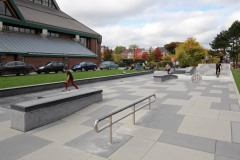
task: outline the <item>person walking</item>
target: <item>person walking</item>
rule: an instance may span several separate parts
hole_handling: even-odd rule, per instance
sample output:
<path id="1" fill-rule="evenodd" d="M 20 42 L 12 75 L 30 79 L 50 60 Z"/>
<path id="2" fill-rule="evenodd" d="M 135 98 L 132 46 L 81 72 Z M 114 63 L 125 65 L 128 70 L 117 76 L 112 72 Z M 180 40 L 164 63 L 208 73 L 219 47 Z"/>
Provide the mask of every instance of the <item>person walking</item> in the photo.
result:
<path id="1" fill-rule="evenodd" d="M 74 80 L 72 73 L 69 71 L 67 67 L 64 67 L 63 70 L 66 74 L 67 72 L 67 77 L 65 82 L 64 85 L 65 83 L 65 88 L 62 90 L 63 92 L 68 91 L 68 84 L 70 81 L 72 85 L 77 89 L 78 89 L 78 86 L 74 83 L 73 79 Z"/>
<path id="2" fill-rule="evenodd" d="M 171 67 L 169 63 L 167 63 L 165 67 L 167 71 L 168 75 L 170 73 Z"/>
<path id="3" fill-rule="evenodd" d="M 219 60 L 216 64 L 216 76 L 219 77 L 220 73 L 221 64 Z"/>

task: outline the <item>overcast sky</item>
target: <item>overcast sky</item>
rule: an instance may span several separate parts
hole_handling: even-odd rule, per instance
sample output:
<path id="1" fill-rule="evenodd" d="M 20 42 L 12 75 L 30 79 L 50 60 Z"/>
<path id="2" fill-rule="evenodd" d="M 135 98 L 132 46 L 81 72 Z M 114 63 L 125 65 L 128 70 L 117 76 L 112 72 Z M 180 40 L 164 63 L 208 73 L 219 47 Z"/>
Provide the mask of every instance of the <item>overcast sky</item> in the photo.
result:
<path id="1" fill-rule="evenodd" d="M 142 48 L 149 49 L 150 46 L 154 47 L 161 47 L 168 43 L 177 41 L 182 42 L 191 37 L 196 38 L 201 45 L 207 48 L 210 48 L 209 44 L 220 31 L 228 29 L 235 20 L 240 20 L 240 0 L 158 0 L 70 0 L 56 0 L 61 10 L 92 29 L 102 35 L 102 45 L 107 46 L 113 49 L 117 46 L 124 46 L 128 48 L 130 45 L 135 44 Z"/>

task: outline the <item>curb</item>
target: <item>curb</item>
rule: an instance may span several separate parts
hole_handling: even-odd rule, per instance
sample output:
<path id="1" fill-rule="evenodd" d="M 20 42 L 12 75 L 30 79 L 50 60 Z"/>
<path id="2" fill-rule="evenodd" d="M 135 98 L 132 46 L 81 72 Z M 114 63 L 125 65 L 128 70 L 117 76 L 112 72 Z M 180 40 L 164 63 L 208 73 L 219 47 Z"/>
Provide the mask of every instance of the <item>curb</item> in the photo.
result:
<path id="1" fill-rule="evenodd" d="M 45 84 L 33 85 L 21 87 L 17 87 L 11 88 L 0 89 L 0 97 L 6 97 L 18 95 L 29 93 L 33 93 L 42 91 L 51 90 L 49 89 L 63 88 L 64 86 L 64 81 L 60 81 L 62 82 L 49 83 Z M 100 82 L 104 81 L 117 79 L 122 78 L 137 76 L 142 75 L 151 74 L 154 72 L 152 71 L 143 71 L 145 72 L 133 73 L 125 74 L 121 74 L 110 76 L 106 76 L 94 78 L 89 78 L 76 80 L 74 81 L 77 85 L 81 85 L 86 84 Z"/>
<path id="2" fill-rule="evenodd" d="M 236 94 L 238 101 L 240 107 L 240 94 L 237 87 L 236 83 L 231 70 L 230 71 L 230 75 L 233 82 Z"/>

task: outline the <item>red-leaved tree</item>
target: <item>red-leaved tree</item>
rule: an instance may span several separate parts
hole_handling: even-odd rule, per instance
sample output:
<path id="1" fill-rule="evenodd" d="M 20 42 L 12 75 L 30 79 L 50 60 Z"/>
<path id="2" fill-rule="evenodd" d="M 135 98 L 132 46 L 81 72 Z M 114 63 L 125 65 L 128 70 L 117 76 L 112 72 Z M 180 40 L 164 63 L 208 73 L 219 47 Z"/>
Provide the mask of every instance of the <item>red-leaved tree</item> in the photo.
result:
<path id="1" fill-rule="evenodd" d="M 133 59 L 141 59 L 142 58 L 141 55 L 141 49 L 137 48 L 135 48 L 133 54 Z"/>
<path id="2" fill-rule="evenodd" d="M 154 51 L 153 57 L 154 55 L 154 61 L 156 62 L 160 62 L 162 59 L 162 54 L 159 48 L 157 47 Z"/>
<path id="3" fill-rule="evenodd" d="M 142 57 L 143 60 L 147 61 L 148 59 L 148 53 L 147 52 L 143 52 Z"/>

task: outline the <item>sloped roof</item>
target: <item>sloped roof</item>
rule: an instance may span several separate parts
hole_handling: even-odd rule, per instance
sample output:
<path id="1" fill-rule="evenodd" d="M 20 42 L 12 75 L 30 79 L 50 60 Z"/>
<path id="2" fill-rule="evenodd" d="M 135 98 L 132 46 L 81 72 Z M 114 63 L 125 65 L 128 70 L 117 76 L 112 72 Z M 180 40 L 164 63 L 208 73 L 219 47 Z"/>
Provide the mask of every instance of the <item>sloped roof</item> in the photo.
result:
<path id="1" fill-rule="evenodd" d="M 158 47 L 162 53 L 169 54 L 173 54 L 165 48 L 163 47 Z"/>
<path id="2" fill-rule="evenodd" d="M 97 57 L 97 55 L 80 44 L 71 40 L 56 38 L 44 38 L 36 35 L 22 34 L 0 32 L 0 52 L 5 53 L 15 53 L 33 55 L 45 55 L 64 56 L 91 57 Z"/>
<path id="3" fill-rule="evenodd" d="M 14 0 L 15 3 L 25 20 L 30 23 L 38 24 L 42 24 L 58 28 L 76 31 L 100 36 L 99 34 L 83 24 L 74 19 L 70 16 L 60 10 L 55 9 L 48 7 L 43 6 L 29 1 L 23 0 Z"/>

